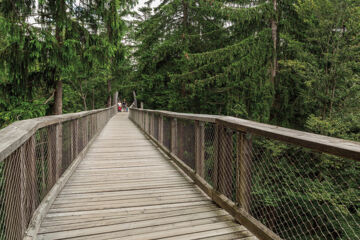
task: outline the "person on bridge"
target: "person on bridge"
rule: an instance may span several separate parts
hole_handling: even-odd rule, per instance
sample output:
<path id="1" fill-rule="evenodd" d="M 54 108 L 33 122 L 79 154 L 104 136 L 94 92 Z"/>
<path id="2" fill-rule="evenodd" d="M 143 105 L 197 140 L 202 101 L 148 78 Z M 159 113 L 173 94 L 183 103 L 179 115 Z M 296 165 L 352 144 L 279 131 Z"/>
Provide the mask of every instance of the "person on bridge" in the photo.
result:
<path id="1" fill-rule="evenodd" d="M 121 112 L 122 110 L 122 105 L 120 101 L 118 103 L 118 112 Z"/>
<path id="2" fill-rule="evenodd" d="M 126 99 L 124 99 L 122 105 L 123 110 L 126 112 L 128 111 Z"/>

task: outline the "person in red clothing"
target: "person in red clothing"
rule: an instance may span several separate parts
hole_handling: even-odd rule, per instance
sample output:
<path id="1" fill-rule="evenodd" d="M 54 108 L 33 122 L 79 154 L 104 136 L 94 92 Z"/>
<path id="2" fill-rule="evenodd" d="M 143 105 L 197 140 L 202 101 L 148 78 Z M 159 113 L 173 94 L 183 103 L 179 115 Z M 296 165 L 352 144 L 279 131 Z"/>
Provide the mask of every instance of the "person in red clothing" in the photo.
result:
<path id="1" fill-rule="evenodd" d="M 121 112 L 122 110 L 122 105 L 120 101 L 118 103 L 118 112 Z"/>

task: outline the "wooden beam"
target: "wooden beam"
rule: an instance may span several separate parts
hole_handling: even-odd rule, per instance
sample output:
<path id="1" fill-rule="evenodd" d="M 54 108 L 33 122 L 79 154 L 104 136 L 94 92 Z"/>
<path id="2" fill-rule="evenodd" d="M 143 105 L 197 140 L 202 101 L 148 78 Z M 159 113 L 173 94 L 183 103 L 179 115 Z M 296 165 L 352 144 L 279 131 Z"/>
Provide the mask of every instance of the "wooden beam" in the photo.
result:
<path id="1" fill-rule="evenodd" d="M 237 152 L 236 167 L 237 171 L 236 178 L 236 200 L 240 205 L 246 212 L 250 212 L 251 198 L 251 185 L 252 185 L 251 181 L 252 149 L 252 144 L 251 135 L 237 132 Z"/>
<path id="2" fill-rule="evenodd" d="M 42 117 L 28 120 L 18 121 L 5 128 L 0 130 L 0 162 L 1 162 L 17 149 L 31 137 L 38 129 L 68 121 L 81 118 L 92 114 L 104 112 L 108 112 L 110 110 L 116 109 L 116 105 L 112 107 L 103 109 L 67 114 L 52 116 Z"/>
<path id="3" fill-rule="evenodd" d="M 195 121 L 195 167 L 196 173 L 200 176 L 204 178 L 205 174 L 205 127 L 204 122 Z"/>
<path id="4" fill-rule="evenodd" d="M 56 168 L 55 182 L 59 179 L 61 175 L 63 170 L 62 167 L 62 135 L 63 127 L 61 123 L 55 126 L 55 136 L 54 140 L 55 142 L 55 170 Z"/>
<path id="5" fill-rule="evenodd" d="M 266 137 L 276 140 L 304 147 L 310 149 L 339 156 L 342 157 L 360 161 L 360 143 L 358 142 L 346 140 L 300 131 L 252 121 L 237 118 L 212 115 L 181 113 L 165 111 L 152 110 L 140 109 L 142 110 L 137 109 L 134 111 L 142 111 L 150 113 L 157 113 L 167 117 L 190 120 L 195 120 L 220 124 L 236 130 Z"/>
<path id="6" fill-rule="evenodd" d="M 162 115 L 158 115 L 158 135 L 159 143 L 160 141 L 163 145 L 164 141 L 163 128 L 164 126 L 163 121 L 163 117 Z"/>
<path id="7" fill-rule="evenodd" d="M 226 118 L 217 119 L 216 122 L 238 131 L 250 133 L 266 137 L 272 139 L 300 146 L 321 152 L 327 153 L 355 160 L 360 161 L 360 143 L 326 136 L 285 128 L 280 127 L 256 122 L 232 117 L 224 117 Z"/>
<path id="8" fill-rule="evenodd" d="M 233 188 L 233 142 L 232 135 L 222 124 L 219 128 L 219 132 L 218 139 L 219 139 L 218 148 L 218 191 L 231 199 Z"/>
<path id="9" fill-rule="evenodd" d="M 177 120 L 176 118 L 172 118 L 171 121 L 171 152 L 176 155 L 177 153 Z"/>
<path id="10" fill-rule="evenodd" d="M 214 161 L 212 172 L 213 170 L 213 183 L 214 189 L 218 189 L 218 182 L 219 170 L 218 172 L 219 166 L 219 134 L 220 128 L 218 124 L 217 123 L 214 127 L 214 135 L 213 150 L 214 148 L 213 163 Z"/>
<path id="11" fill-rule="evenodd" d="M 51 126 L 47 128 L 47 164 L 48 168 L 47 175 L 47 192 L 51 189 L 55 182 L 56 170 L 56 133 L 55 126 Z"/>

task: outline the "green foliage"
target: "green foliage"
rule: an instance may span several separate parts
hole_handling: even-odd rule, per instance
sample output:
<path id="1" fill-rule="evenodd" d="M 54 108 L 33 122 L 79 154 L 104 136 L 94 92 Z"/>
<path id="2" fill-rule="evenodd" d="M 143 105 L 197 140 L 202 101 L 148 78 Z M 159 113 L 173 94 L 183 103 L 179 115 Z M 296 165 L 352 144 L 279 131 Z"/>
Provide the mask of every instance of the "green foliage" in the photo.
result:
<path id="1" fill-rule="evenodd" d="M 115 92 L 122 77 L 123 65 L 130 65 L 124 57 L 128 50 L 122 42 L 126 27 L 122 17 L 128 13 L 135 1 L 112 0 L 88 1 L 58 0 L 60 1 L 46 0 L 39 1 L 5 0 L 0 2 L 0 129 L 14 121 L 51 114 L 54 103 L 54 91 L 56 81 L 63 81 L 63 113 L 81 111 L 93 108 L 106 107 L 107 96 L 113 92 L 107 93 L 107 80 L 111 81 Z"/>

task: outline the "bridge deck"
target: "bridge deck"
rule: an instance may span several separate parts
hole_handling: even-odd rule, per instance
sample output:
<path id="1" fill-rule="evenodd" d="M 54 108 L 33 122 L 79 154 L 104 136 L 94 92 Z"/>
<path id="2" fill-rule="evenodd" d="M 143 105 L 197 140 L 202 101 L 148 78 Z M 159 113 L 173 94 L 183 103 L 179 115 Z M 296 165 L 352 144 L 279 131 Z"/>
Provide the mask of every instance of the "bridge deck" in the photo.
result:
<path id="1" fill-rule="evenodd" d="M 87 154 L 56 199 L 43 221 L 38 234 L 38 239 L 137 239 L 141 240 L 154 239 L 257 239 L 242 226 L 236 223 L 231 216 L 217 206 L 211 201 L 162 154 L 157 149 L 136 127 L 127 117 L 126 113 L 121 113 L 112 118 L 91 147 Z"/>

